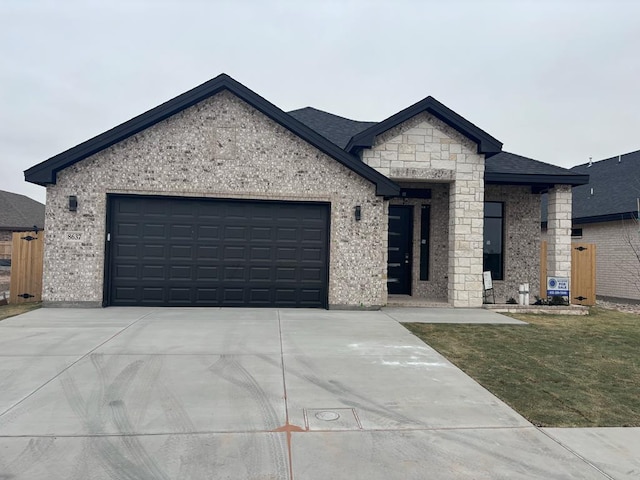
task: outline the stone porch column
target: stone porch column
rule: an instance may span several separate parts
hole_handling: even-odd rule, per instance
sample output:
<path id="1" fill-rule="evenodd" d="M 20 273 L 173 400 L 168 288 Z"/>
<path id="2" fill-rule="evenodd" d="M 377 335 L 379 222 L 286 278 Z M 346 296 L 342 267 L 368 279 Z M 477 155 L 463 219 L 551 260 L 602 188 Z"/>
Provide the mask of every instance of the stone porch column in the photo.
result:
<path id="1" fill-rule="evenodd" d="M 483 164 L 473 165 L 473 171 L 464 175 L 460 175 L 450 187 L 449 228 L 449 247 L 448 296 L 449 304 L 455 307 L 481 307 L 483 300 L 482 292 L 483 246 L 484 202 Z"/>
<path id="2" fill-rule="evenodd" d="M 548 192 L 548 227 L 547 231 L 548 239 L 548 256 L 547 260 L 548 272 L 548 276 L 564 277 L 571 278 L 571 238 L 572 216 L 572 191 L 570 185 L 556 185 Z"/>

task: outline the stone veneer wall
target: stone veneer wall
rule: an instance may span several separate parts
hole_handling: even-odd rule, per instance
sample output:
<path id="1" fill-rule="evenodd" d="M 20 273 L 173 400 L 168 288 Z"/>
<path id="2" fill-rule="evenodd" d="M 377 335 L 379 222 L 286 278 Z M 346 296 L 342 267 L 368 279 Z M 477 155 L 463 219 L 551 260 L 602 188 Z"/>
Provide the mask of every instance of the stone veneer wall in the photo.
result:
<path id="1" fill-rule="evenodd" d="M 0 230 L 0 241 L 6 242 L 7 241 L 11 241 L 13 232 L 8 230 Z"/>
<path id="2" fill-rule="evenodd" d="M 377 137 L 372 148 L 363 150 L 361 154 L 363 161 L 392 179 L 398 181 L 450 182 L 449 207 L 448 298 L 451 305 L 458 307 L 477 307 L 482 305 L 482 260 L 484 181 L 484 155 L 478 154 L 476 144 L 432 115 L 423 112 Z"/>
<path id="3" fill-rule="evenodd" d="M 556 185 L 548 191 L 548 221 L 547 226 L 548 252 L 548 256 L 547 260 L 548 264 L 547 276 L 564 277 L 571 278 L 571 239 L 572 217 L 572 191 L 570 185 Z"/>
<path id="4" fill-rule="evenodd" d="M 413 232 L 412 296 L 435 300 L 446 301 L 447 297 L 448 277 L 448 228 L 449 206 L 449 184 L 400 183 L 403 188 L 422 188 L 431 189 L 431 199 L 417 199 L 413 198 L 401 199 L 392 199 L 389 204 L 406 205 L 414 205 Z M 430 205 L 429 254 L 429 280 L 425 281 L 420 280 L 421 205 Z"/>
<path id="5" fill-rule="evenodd" d="M 225 91 L 58 173 L 57 184 L 47 187 L 46 221 L 47 239 L 45 250 L 43 297 L 45 304 L 72 304 L 101 305 L 103 295 L 107 193 L 121 193 L 207 197 L 318 201 L 331 201 L 329 292 L 329 306 L 352 306 L 375 307 L 386 302 L 386 260 L 387 202 L 375 195 L 375 186 L 302 140 L 231 94 Z M 82 232 L 82 243 L 70 243 L 65 241 L 65 231 Z M 68 212 L 67 195 L 78 195 L 78 212 Z M 354 205 L 362 205 L 362 221 L 356 222 L 354 218 Z"/>
<path id="6" fill-rule="evenodd" d="M 541 198 L 540 194 L 532 194 L 529 186 L 494 185 L 487 185 L 485 191 L 485 201 L 504 202 L 503 219 L 504 237 L 503 241 L 504 263 L 504 281 L 494 280 L 494 292 L 497 303 L 503 303 L 511 297 L 518 301 L 518 288 L 521 283 L 530 283 L 530 299 L 533 304 L 535 296 L 539 296 L 540 276 L 540 218 Z"/>

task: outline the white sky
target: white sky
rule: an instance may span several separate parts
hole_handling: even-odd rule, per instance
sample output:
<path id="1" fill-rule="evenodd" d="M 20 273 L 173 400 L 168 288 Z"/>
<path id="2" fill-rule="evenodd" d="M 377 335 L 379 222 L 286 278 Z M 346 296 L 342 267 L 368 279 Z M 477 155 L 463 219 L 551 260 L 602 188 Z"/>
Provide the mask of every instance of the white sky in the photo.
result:
<path id="1" fill-rule="evenodd" d="M 0 0 L 0 189 L 25 194 L 44 202 L 45 188 L 24 182 L 23 171 L 224 72 L 284 110 L 311 106 L 357 120 L 380 121 L 430 94 L 504 143 L 504 150 L 567 167 L 640 149 L 640 0 L 539 0 L 533 1 L 413 0 L 296 0 L 292 1 L 244 0 Z"/>

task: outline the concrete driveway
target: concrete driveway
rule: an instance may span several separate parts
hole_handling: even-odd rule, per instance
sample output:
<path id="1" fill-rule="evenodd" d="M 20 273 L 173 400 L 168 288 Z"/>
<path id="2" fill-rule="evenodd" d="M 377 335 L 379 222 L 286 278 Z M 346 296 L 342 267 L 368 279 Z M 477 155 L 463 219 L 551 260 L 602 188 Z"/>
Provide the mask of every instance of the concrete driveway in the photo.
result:
<path id="1" fill-rule="evenodd" d="M 576 454 L 569 438 L 560 443 L 552 430 L 546 433 L 534 427 L 401 326 L 402 313 L 325 311 L 319 310 L 180 309 L 110 308 L 106 309 L 42 309 L 0 322 L 0 479 L 297 479 L 394 479 L 505 478 L 592 479 L 625 478 L 620 469 L 637 478 L 640 465 L 618 447 L 623 466 L 604 474 L 607 466 L 589 461 L 589 453 Z"/>

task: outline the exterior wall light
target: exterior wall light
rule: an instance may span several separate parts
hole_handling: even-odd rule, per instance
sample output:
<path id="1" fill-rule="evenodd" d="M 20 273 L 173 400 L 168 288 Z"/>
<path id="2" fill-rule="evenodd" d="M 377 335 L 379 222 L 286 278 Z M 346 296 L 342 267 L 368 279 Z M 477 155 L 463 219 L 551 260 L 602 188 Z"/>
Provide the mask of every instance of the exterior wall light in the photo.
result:
<path id="1" fill-rule="evenodd" d="M 77 200 L 77 196 L 74 195 L 70 195 L 68 198 L 68 207 L 69 211 L 73 211 L 73 212 L 77 211 L 78 202 Z"/>
<path id="2" fill-rule="evenodd" d="M 360 221 L 361 219 L 361 207 L 362 206 L 359 205 L 355 206 L 355 219 L 356 221 Z"/>

